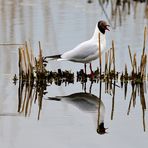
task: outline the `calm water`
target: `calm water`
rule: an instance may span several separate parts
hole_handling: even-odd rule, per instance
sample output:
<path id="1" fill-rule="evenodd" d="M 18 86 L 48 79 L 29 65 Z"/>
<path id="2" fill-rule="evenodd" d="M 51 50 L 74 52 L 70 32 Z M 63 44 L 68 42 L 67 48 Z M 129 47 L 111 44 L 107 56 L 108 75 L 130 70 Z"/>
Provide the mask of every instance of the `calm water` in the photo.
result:
<path id="1" fill-rule="evenodd" d="M 12 82 L 12 78 L 18 71 L 18 50 L 19 45 L 7 46 L 2 44 L 21 44 L 29 40 L 37 56 L 38 52 L 38 41 L 41 41 L 43 51 L 44 55 L 48 55 L 62 53 L 72 48 L 79 43 L 91 37 L 93 33 L 96 22 L 101 19 L 107 19 L 98 3 L 98 0 L 88 5 L 87 0 L 82 1 L 78 0 L 44 0 L 44 2 L 39 0 L 0 0 L 0 95 L 0 144 L 2 148 L 37 147 L 53 147 L 51 148 L 59 147 L 66 148 L 73 147 L 88 148 L 92 147 L 95 148 L 100 147 L 104 148 L 109 147 L 133 147 L 138 148 L 142 145 L 143 148 L 147 147 L 148 143 L 148 110 L 143 111 L 143 101 L 140 94 L 143 90 L 137 91 L 135 100 L 130 101 L 132 93 L 132 88 L 129 82 L 127 89 L 127 94 L 125 99 L 124 94 L 124 90 L 115 86 L 115 96 L 113 99 L 113 91 L 105 93 L 105 87 L 104 83 L 101 90 L 102 102 L 105 108 L 104 123 L 108 133 L 103 135 L 97 134 L 97 103 L 92 106 L 81 105 L 70 101 L 54 101 L 44 100 L 49 97 L 62 96 L 60 97 L 84 92 L 80 83 L 71 84 L 65 87 L 65 85 L 58 86 L 53 84 L 47 88 L 48 93 L 44 97 L 42 103 L 42 109 L 40 115 L 40 120 L 37 120 L 38 112 L 38 102 L 32 102 L 31 109 L 26 118 L 23 112 L 18 114 L 18 82 L 15 86 Z M 116 56 L 116 67 L 117 71 L 122 72 L 126 63 L 129 71 L 131 67 L 128 52 L 128 45 L 131 46 L 132 53 L 136 52 L 139 60 L 142 51 L 143 41 L 143 34 L 144 26 L 148 26 L 148 16 L 145 12 L 145 4 L 137 3 L 132 2 L 129 15 L 127 10 L 121 11 L 122 19 L 119 18 L 119 9 L 116 17 L 111 15 L 111 4 L 107 5 L 105 3 L 104 7 L 112 25 L 111 31 L 107 33 L 107 48 L 111 48 L 111 41 L 115 40 Z M 55 71 L 59 68 L 64 70 L 67 69 L 75 72 L 83 67 L 83 65 L 69 62 L 61 62 L 51 61 L 48 65 L 49 70 Z M 99 84 L 94 83 L 91 89 L 91 93 L 99 98 Z M 145 104 L 147 108 L 148 105 L 146 89 L 148 88 L 147 83 L 144 88 Z M 93 69 L 97 68 L 99 62 L 96 60 L 93 64 Z M 86 86 L 86 91 L 89 92 L 90 82 Z M 127 111 L 130 105 L 130 112 Z M 120 82 L 117 84 L 120 86 Z"/>

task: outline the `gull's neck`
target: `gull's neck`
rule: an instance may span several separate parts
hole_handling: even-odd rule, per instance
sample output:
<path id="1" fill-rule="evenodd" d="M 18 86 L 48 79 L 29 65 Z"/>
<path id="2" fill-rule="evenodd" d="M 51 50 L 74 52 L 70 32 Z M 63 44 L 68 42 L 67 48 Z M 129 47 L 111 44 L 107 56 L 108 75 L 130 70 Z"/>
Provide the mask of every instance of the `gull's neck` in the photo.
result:
<path id="1" fill-rule="evenodd" d="M 98 43 L 98 35 L 100 32 L 100 36 L 101 44 L 104 43 L 106 44 L 106 38 L 105 34 L 102 34 L 99 30 L 97 26 L 98 25 L 96 25 L 94 33 L 91 39 L 92 41 L 93 39 L 93 41 Z"/>

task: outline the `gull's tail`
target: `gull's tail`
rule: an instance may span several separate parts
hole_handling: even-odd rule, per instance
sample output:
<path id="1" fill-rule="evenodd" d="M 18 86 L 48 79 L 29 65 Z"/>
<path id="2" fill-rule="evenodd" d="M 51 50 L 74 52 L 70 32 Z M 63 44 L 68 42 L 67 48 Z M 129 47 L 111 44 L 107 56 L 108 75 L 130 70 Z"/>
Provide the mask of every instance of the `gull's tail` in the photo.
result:
<path id="1" fill-rule="evenodd" d="M 53 60 L 60 59 L 61 58 L 61 54 L 58 55 L 46 56 L 45 59 L 49 59 Z"/>
<path id="2" fill-rule="evenodd" d="M 61 101 L 60 97 L 49 97 L 46 99 L 44 100 L 50 100 L 57 101 Z"/>

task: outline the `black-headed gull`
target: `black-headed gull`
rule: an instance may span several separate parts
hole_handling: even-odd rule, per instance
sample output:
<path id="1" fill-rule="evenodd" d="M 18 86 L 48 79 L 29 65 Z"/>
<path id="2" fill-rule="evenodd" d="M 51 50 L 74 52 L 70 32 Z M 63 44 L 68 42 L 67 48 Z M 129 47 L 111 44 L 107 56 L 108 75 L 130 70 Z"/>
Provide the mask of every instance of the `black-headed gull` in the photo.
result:
<path id="1" fill-rule="evenodd" d="M 91 63 L 91 61 L 96 60 L 99 56 L 98 45 L 99 47 L 98 35 L 100 32 L 100 39 L 101 47 L 101 51 L 105 50 L 106 46 L 106 38 L 105 31 L 107 30 L 109 31 L 108 27 L 110 26 L 105 22 L 106 21 L 100 20 L 96 25 L 94 33 L 92 37 L 88 40 L 81 43 L 71 50 L 68 51 L 62 54 L 50 56 L 47 56 L 44 58 L 57 59 L 58 61 L 63 60 L 71 61 L 75 62 L 84 63 L 85 65 L 85 74 L 86 72 L 86 64 L 89 63 L 90 63 L 90 66 L 91 74 L 93 73 Z"/>
<path id="2" fill-rule="evenodd" d="M 70 104 L 71 104 L 79 109 L 84 112 L 92 114 L 95 120 L 96 123 L 96 121 L 98 122 L 97 125 L 97 132 L 100 134 L 105 134 L 107 128 L 104 127 L 104 120 L 105 112 L 105 108 L 104 104 L 101 99 L 100 99 L 96 96 L 90 93 L 78 92 L 79 93 L 75 93 L 67 96 L 63 96 L 49 97 L 48 101 L 49 100 L 60 101 L 66 102 Z M 100 120 L 96 119 L 98 116 L 98 111 L 99 109 L 99 119 Z M 100 105 L 99 103 L 100 101 Z"/>

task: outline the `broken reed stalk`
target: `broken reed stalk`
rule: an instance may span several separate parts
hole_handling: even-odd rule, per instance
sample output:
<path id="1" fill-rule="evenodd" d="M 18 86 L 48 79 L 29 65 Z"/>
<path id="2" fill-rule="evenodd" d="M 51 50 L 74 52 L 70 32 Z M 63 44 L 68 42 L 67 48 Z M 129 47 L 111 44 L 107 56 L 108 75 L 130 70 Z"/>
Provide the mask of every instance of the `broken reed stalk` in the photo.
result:
<path id="1" fill-rule="evenodd" d="M 130 46 L 128 44 L 128 49 L 130 57 L 131 64 L 133 69 L 134 69 L 134 65 L 133 64 L 131 51 Z"/>
<path id="2" fill-rule="evenodd" d="M 147 55 L 145 53 L 146 42 L 147 36 L 147 28 L 145 25 L 144 32 L 144 39 L 143 46 L 143 50 L 141 58 L 141 66 L 140 64 L 141 68 L 140 66 L 141 73 L 141 77 L 143 77 L 145 72 L 146 75 L 146 69 L 147 59 Z"/>
<path id="3" fill-rule="evenodd" d="M 111 67 L 113 60 L 112 55 L 112 51 L 111 53 L 112 49 L 112 47 L 109 51 L 109 74 L 111 71 Z"/>
<path id="4" fill-rule="evenodd" d="M 137 73 L 137 62 L 136 57 L 136 53 L 134 53 L 133 66 L 134 64 L 134 73 L 138 74 Z"/>
<path id="5" fill-rule="evenodd" d="M 142 55 L 144 55 L 145 51 L 145 50 L 146 44 L 145 46 L 146 42 L 146 39 L 147 35 L 146 37 L 147 31 L 147 27 L 145 25 L 144 32 L 144 38 L 143 47 L 143 51 Z"/>
<path id="6" fill-rule="evenodd" d="M 33 59 L 32 61 L 33 57 L 33 52 L 32 54 L 29 52 L 30 48 L 28 50 L 28 46 L 26 41 L 24 45 L 24 46 L 19 48 L 19 74 L 20 78 L 24 78 L 26 79 L 27 77 L 27 80 L 31 80 L 33 75 L 33 66 L 34 68 Z"/>
<path id="7" fill-rule="evenodd" d="M 28 77 L 30 81 L 32 79 L 33 73 L 33 66 L 31 62 L 31 56 L 29 51 L 27 42 L 25 42 L 25 49 L 27 57 L 28 69 L 28 75 L 30 77 Z"/>
<path id="8" fill-rule="evenodd" d="M 114 76 L 115 74 L 115 50 L 114 41 L 112 39 L 112 51 L 113 55 L 112 53 L 113 59 L 113 66 Z"/>
<path id="9" fill-rule="evenodd" d="M 25 69 L 24 70 L 25 74 L 27 74 L 27 70 L 28 68 L 26 60 L 25 52 L 23 48 L 22 51 L 24 61 Z"/>
<path id="10" fill-rule="evenodd" d="M 19 50 L 19 59 L 18 63 L 19 69 L 19 78 L 22 78 L 22 63 L 21 65 L 22 61 L 22 55 L 21 48 L 17 49 Z"/>
<path id="11" fill-rule="evenodd" d="M 30 55 L 28 48 L 27 42 L 25 42 L 25 49 L 27 57 L 28 67 L 30 73 L 31 68 Z"/>
<path id="12" fill-rule="evenodd" d="M 29 41 L 30 54 L 31 63 L 34 67 L 35 64 L 34 51 L 32 47 L 30 42 Z"/>
<path id="13" fill-rule="evenodd" d="M 101 77 L 102 69 L 102 60 L 101 49 L 100 36 L 100 32 L 98 35 L 98 44 L 99 56 L 100 69 L 100 75 Z"/>
<path id="14" fill-rule="evenodd" d="M 147 59 L 147 55 L 144 55 L 142 59 L 140 60 L 142 61 L 140 69 L 141 69 L 141 77 L 143 78 L 145 74 L 146 77 L 146 69 Z"/>
<path id="15" fill-rule="evenodd" d="M 108 52 L 106 52 L 105 55 L 105 73 L 107 76 L 107 72 L 108 62 Z"/>
<path id="16" fill-rule="evenodd" d="M 19 48 L 19 76 L 22 80 L 24 77 L 25 75 L 26 77 L 28 69 L 27 68 L 26 58 L 24 50 L 24 47 L 20 47 L 22 48 Z"/>
<path id="17" fill-rule="evenodd" d="M 39 70 L 42 74 L 43 70 L 43 62 L 42 53 L 41 44 L 39 40 Z"/>

